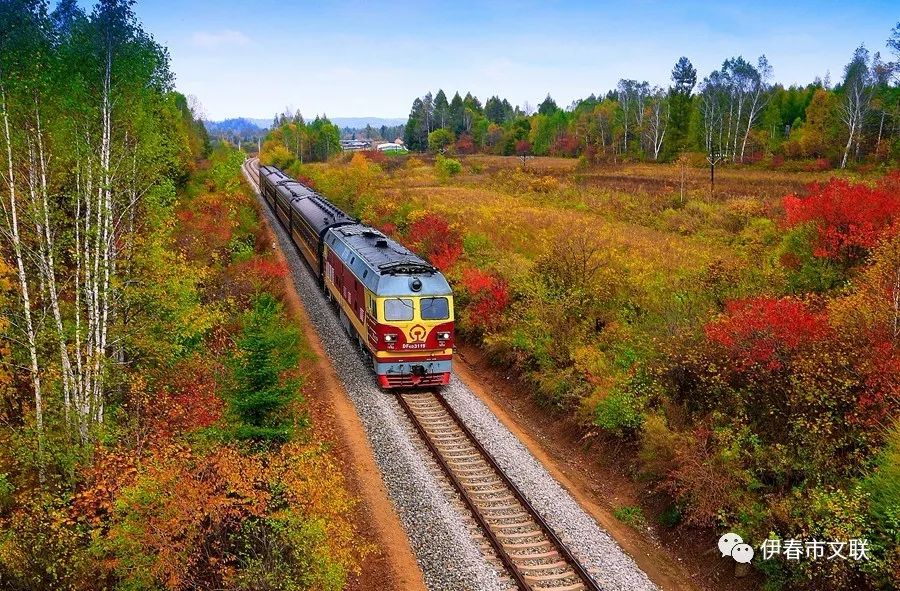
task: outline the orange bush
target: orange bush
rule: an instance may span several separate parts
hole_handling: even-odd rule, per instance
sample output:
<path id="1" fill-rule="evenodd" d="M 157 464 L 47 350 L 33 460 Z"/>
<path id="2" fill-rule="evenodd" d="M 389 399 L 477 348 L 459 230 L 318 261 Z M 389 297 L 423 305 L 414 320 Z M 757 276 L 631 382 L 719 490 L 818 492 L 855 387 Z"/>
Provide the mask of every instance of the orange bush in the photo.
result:
<path id="1" fill-rule="evenodd" d="M 233 447 L 221 447 L 201 456 L 182 446 L 171 446 L 161 449 L 145 466 L 133 485 L 120 492 L 110 528 L 97 547 L 109 557 L 105 565 L 127 585 L 162 587 L 174 591 L 200 589 L 238 588 L 263 589 L 262 580 L 248 581 L 247 570 L 258 567 L 256 560 L 263 559 L 268 569 L 305 583 L 297 588 L 342 589 L 348 573 L 357 569 L 364 548 L 354 542 L 355 531 L 349 518 L 353 503 L 346 494 L 338 468 L 318 447 L 300 444 L 289 444 L 269 456 L 243 454 Z M 308 552 L 305 558 L 291 556 L 291 552 Z M 300 548 L 290 548 L 286 542 L 296 543 Z M 302 566 L 293 560 L 307 560 Z"/>

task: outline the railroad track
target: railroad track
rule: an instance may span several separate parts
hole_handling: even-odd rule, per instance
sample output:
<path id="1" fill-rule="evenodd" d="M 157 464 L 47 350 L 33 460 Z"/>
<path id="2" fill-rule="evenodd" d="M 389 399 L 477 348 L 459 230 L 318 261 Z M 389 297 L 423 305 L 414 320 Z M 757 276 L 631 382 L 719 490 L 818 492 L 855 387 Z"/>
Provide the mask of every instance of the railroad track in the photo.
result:
<path id="1" fill-rule="evenodd" d="M 600 591 L 601 588 L 514 484 L 440 395 L 433 391 L 405 391 L 397 395 L 398 401 L 426 446 L 474 519 L 489 546 L 484 549 L 494 554 L 508 574 L 511 586 L 522 591 Z M 243 164 L 244 174 L 257 193 L 259 186 L 258 159 L 248 159 Z"/>
<path id="2" fill-rule="evenodd" d="M 525 591 L 601 591 L 599 586 L 528 501 L 440 395 L 429 391 L 399 393 L 397 399 L 425 444 L 465 504 L 518 589 Z"/>
<path id="3" fill-rule="evenodd" d="M 259 162 L 258 158 L 253 158 L 251 159 L 246 159 L 242 166 L 245 176 L 251 184 L 258 194 L 259 190 Z"/>

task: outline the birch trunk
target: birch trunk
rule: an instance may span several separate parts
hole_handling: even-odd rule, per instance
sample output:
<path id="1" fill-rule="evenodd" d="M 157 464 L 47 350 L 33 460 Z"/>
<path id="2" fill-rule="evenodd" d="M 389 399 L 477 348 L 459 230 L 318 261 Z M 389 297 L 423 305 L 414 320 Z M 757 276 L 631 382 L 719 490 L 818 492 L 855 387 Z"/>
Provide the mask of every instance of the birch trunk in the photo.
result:
<path id="1" fill-rule="evenodd" d="M 18 222 L 18 208 L 11 132 L 10 131 L 8 106 L 5 87 L 0 83 L 0 110 L 2 110 L 7 161 L 7 179 L 9 206 L 7 212 L 10 238 L 16 265 L 30 361 L 30 373 L 34 392 L 35 418 L 38 441 L 38 457 L 40 478 L 43 482 L 44 427 L 43 422 L 43 407 L 40 370 L 37 351 L 37 339 L 31 309 L 32 305 Z"/>
<path id="2" fill-rule="evenodd" d="M 36 160 L 30 170 L 39 172 L 39 179 L 34 179 L 32 173 L 29 184 L 32 200 L 35 206 L 35 226 L 39 239 L 40 266 L 44 276 L 44 282 L 47 287 L 48 298 L 56 329 L 61 368 L 61 379 L 63 391 L 65 423 L 68 430 L 71 423 L 70 410 L 74 379 L 59 302 L 56 274 L 56 267 L 54 254 L 55 248 L 50 216 L 49 193 L 47 178 L 48 159 L 44 149 L 43 131 L 39 105 L 35 103 L 35 130 Z"/>

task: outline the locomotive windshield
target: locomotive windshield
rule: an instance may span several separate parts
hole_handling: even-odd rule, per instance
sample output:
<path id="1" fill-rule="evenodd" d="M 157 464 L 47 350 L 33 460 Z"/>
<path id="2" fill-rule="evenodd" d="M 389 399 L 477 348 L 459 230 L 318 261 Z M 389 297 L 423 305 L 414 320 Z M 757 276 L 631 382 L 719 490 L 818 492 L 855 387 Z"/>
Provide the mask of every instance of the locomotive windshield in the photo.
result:
<path id="1" fill-rule="evenodd" d="M 388 321 L 407 321 L 412 320 L 414 315 L 413 300 L 409 299 L 398 299 L 389 299 L 385 300 L 385 319 Z"/>
<path id="2" fill-rule="evenodd" d="M 420 300 L 421 310 L 421 318 L 424 320 L 443 320 L 448 319 L 450 315 L 449 310 L 449 303 L 447 298 L 443 297 L 434 297 L 432 298 L 423 298 Z"/>

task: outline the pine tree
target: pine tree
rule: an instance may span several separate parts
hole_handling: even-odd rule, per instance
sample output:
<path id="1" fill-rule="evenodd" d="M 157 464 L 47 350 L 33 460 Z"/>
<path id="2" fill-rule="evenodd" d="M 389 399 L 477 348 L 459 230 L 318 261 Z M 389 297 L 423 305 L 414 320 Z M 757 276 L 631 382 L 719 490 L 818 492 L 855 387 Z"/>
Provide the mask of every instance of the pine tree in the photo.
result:
<path id="1" fill-rule="evenodd" d="M 427 146 L 427 131 L 425 131 L 424 105 L 422 100 L 417 97 L 413 102 L 409 117 L 404 132 L 404 140 L 408 149 L 415 151 L 423 151 Z"/>
<path id="2" fill-rule="evenodd" d="M 442 89 L 440 89 L 434 99 L 434 108 L 435 128 L 445 128 L 449 126 L 450 112 L 450 107 L 446 95 Z"/>
<path id="3" fill-rule="evenodd" d="M 674 66 L 671 76 L 673 83 L 669 91 L 669 103 L 670 115 L 668 132 L 670 137 L 667 143 L 666 155 L 670 156 L 686 149 L 689 135 L 689 128 L 693 106 L 692 93 L 697 81 L 697 72 L 687 57 L 681 57 Z"/>
<path id="4" fill-rule="evenodd" d="M 542 115 L 551 115 L 557 112 L 559 108 L 557 104 L 548 92 L 548 94 L 546 97 L 540 104 L 538 107 L 538 113 Z"/>
<path id="5" fill-rule="evenodd" d="M 237 353 L 232 362 L 234 381 L 234 386 L 229 398 L 229 406 L 237 425 L 235 435 L 240 439 L 259 441 L 287 441 L 291 436 L 292 424 L 285 418 L 289 416 L 286 408 L 298 398 L 299 378 L 287 376 L 296 366 L 299 359 L 298 345 L 299 335 L 296 328 L 284 321 L 280 304 L 271 294 L 265 293 L 257 297 L 252 309 L 245 318 L 245 324 L 241 335 L 237 342 Z"/>
<path id="6" fill-rule="evenodd" d="M 464 106 L 462 97 L 456 91 L 450 103 L 450 122 L 452 130 L 457 135 L 461 133 L 465 130 L 464 117 Z"/>

